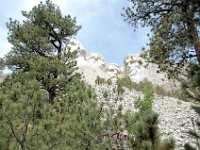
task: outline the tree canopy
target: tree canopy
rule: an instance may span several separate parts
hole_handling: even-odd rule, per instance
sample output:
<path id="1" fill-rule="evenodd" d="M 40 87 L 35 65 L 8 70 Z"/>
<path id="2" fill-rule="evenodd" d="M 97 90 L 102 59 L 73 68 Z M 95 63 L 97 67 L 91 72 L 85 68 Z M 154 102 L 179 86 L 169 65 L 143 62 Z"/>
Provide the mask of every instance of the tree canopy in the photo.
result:
<path id="1" fill-rule="evenodd" d="M 6 24 L 9 30 L 8 36 L 8 40 L 12 45 L 12 49 L 6 57 L 6 64 L 12 71 L 21 72 L 25 72 L 34 78 L 39 81 L 43 89 L 47 90 L 49 94 L 49 102 L 53 103 L 54 99 L 60 89 L 61 90 L 65 88 L 74 79 L 78 77 L 73 75 L 76 68 L 76 63 L 74 59 L 75 54 L 68 51 L 64 51 L 65 46 L 67 42 L 71 37 L 75 35 L 80 28 L 80 26 L 77 26 L 75 18 L 73 19 L 70 15 L 66 16 L 62 15 L 59 7 L 52 3 L 51 1 L 47 0 L 46 3 L 40 2 L 37 6 L 33 7 L 31 11 L 27 12 L 22 10 L 22 15 L 26 18 L 21 24 L 19 21 L 10 19 L 9 23 Z"/>
<path id="2" fill-rule="evenodd" d="M 64 50 L 68 40 L 77 33 L 81 26 L 76 26 L 76 21 L 69 16 L 62 16 L 58 6 L 47 0 L 46 3 L 41 2 L 29 12 L 21 12 L 26 19 L 21 23 L 16 20 L 12 20 L 7 24 L 9 31 L 8 41 L 12 44 L 12 49 L 5 57 L 5 65 L 13 71 L 11 75 L 8 75 L 0 85 L 0 149 L 19 149 L 23 150 L 32 149 L 94 149 L 101 149 L 99 135 L 102 131 L 101 110 L 95 100 L 95 95 L 93 89 L 85 84 L 81 79 L 81 75 L 76 72 L 77 68 L 75 58 L 75 53 Z"/>
<path id="3" fill-rule="evenodd" d="M 196 58 L 197 62 L 200 63 L 200 41 L 199 36 L 200 18 L 200 0 L 130 0 L 130 6 L 124 8 L 125 12 L 123 15 L 126 21 L 136 28 L 140 25 L 143 27 L 147 26 L 151 28 L 153 35 L 150 39 L 150 43 L 149 58 L 154 62 L 158 63 L 161 69 L 166 70 L 166 69 L 170 72 L 176 71 L 192 58 Z"/>

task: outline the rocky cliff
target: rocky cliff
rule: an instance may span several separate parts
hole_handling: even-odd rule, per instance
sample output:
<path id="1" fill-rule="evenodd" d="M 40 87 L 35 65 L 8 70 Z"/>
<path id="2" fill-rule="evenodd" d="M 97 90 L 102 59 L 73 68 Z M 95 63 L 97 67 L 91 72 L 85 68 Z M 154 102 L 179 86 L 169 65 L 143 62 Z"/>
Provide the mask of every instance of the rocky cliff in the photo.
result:
<path id="1" fill-rule="evenodd" d="M 83 76 L 86 82 L 94 87 L 96 91 L 98 100 L 100 102 L 104 101 L 105 104 L 110 105 L 115 109 L 117 109 L 119 105 L 123 105 L 123 111 L 131 110 L 132 112 L 136 111 L 134 104 L 135 97 L 142 97 L 143 93 L 133 90 L 125 90 L 120 100 L 116 100 L 117 95 L 112 90 L 115 86 L 115 82 L 119 78 L 126 76 L 129 76 L 132 81 L 138 83 L 146 78 L 156 86 L 157 85 L 164 87 L 167 90 L 173 90 L 179 88 L 179 83 L 174 80 L 168 79 L 167 74 L 159 71 L 158 66 L 155 64 L 149 63 L 144 59 L 137 54 L 132 55 L 128 55 L 124 60 L 124 67 L 120 67 L 116 64 L 107 64 L 102 55 L 97 53 L 86 54 L 86 51 L 84 47 L 79 41 L 75 40 L 71 40 L 67 46 L 66 50 L 76 51 L 78 52 L 77 63 L 80 72 Z M 186 142 L 192 143 L 194 145 L 196 141 L 189 136 L 187 132 L 193 128 L 192 121 L 197 119 L 197 115 L 191 107 L 194 104 L 170 97 L 158 96 L 156 94 L 153 105 L 154 110 L 159 114 L 159 119 L 160 123 L 159 126 L 164 138 L 174 137 L 176 139 L 177 149 L 180 150 L 184 149 L 183 147 Z M 95 81 L 98 75 L 99 76 L 105 79 L 111 79 L 114 83 L 111 85 L 96 85 Z M 104 90 L 108 92 L 109 100 L 105 101 L 103 98 L 103 94 Z"/>
<path id="2" fill-rule="evenodd" d="M 95 80 L 97 75 L 103 78 L 107 79 L 116 80 L 116 79 L 121 77 L 128 76 L 130 77 L 132 81 L 137 83 L 145 79 L 146 78 L 147 79 L 155 85 L 163 86 L 168 89 L 173 89 L 178 86 L 180 84 L 176 81 L 168 78 L 167 74 L 164 72 L 160 72 L 157 65 L 152 63 L 149 63 L 138 54 L 131 54 L 124 58 L 124 66 L 120 67 L 116 64 L 107 64 L 104 58 L 101 54 L 97 53 L 92 53 L 88 54 L 86 53 L 86 49 L 84 47 L 79 41 L 75 40 L 70 40 L 66 48 L 66 50 L 75 51 L 77 51 L 77 64 L 79 68 L 79 72 L 83 74 L 85 81 L 92 85 L 96 84 L 95 83 Z"/>

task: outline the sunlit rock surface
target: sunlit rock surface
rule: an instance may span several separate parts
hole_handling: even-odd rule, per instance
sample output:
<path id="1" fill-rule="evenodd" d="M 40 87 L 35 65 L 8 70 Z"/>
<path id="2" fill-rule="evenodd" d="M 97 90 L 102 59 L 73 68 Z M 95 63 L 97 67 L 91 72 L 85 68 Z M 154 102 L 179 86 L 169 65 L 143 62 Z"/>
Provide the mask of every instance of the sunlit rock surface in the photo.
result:
<path id="1" fill-rule="evenodd" d="M 155 85 L 162 86 L 167 90 L 173 90 L 178 88 L 179 87 L 179 83 L 175 80 L 171 79 L 170 80 L 165 72 L 160 72 L 157 64 L 150 63 L 145 60 L 146 59 L 141 58 L 139 54 L 130 54 L 132 55 L 128 55 L 124 60 L 124 62 L 125 74 L 129 76 L 133 82 L 137 82 L 137 83 L 145 79 L 145 78 L 147 79 Z"/>
<path id="2" fill-rule="evenodd" d="M 78 57 L 76 58 L 79 71 L 83 76 L 85 81 L 94 87 L 97 95 L 97 102 L 103 102 L 105 109 L 109 109 L 109 107 L 116 110 L 119 106 L 123 106 L 123 112 L 129 110 L 133 112 L 137 111 L 134 106 L 134 100 L 138 97 L 143 97 L 143 93 L 133 90 L 131 91 L 126 89 L 119 99 L 117 94 L 113 92 L 113 88 L 116 86 L 115 82 L 117 78 L 129 76 L 133 82 L 139 82 L 145 79 L 145 78 L 152 82 L 155 86 L 158 85 L 163 87 L 167 90 L 173 90 L 179 88 L 179 83 L 176 81 L 168 78 L 166 73 L 160 72 L 156 64 L 149 63 L 144 59 L 137 54 L 128 55 L 124 60 L 124 66 L 120 67 L 116 64 L 107 64 L 104 58 L 101 54 L 97 53 L 86 54 L 86 50 L 82 44 L 76 40 L 72 40 L 67 47 L 69 50 L 77 51 Z M 193 104 L 190 102 L 186 102 L 174 98 L 161 96 L 155 96 L 153 104 L 153 110 L 159 114 L 159 127 L 163 138 L 167 138 L 174 137 L 176 140 L 176 150 L 184 150 L 184 144 L 188 142 L 195 145 L 195 140 L 190 137 L 187 133 L 189 130 L 193 129 L 192 120 L 196 120 L 198 116 L 191 107 Z M 114 81 L 112 85 L 96 85 L 95 82 L 97 76 Z M 106 101 L 103 95 L 104 91 L 108 92 L 108 97 Z"/>

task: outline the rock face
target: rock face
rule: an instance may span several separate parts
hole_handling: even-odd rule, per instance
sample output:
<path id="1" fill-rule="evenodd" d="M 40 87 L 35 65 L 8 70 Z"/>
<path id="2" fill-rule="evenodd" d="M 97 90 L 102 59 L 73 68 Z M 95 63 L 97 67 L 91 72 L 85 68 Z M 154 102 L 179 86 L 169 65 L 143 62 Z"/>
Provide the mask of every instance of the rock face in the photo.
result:
<path id="1" fill-rule="evenodd" d="M 178 82 L 171 79 L 168 79 L 167 74 L 163 72 L 160 72 L 157 65 L 156 64 L 148 63 L 145 59 L 141 58 L 139 54 L 135 54 L 129 55 L 124 59 L 124 67 L 120 68 L 118 65 L 114 64 L 106 64 L 106 62 L 104 58 L 101 54 L 97 53 L 94 53 L 86 54 L 86 50 L 82 44 L 79 41 L 75 40 L 70 40 L 67 45 L 65 49 L 72 51 L 77 51 L 77 62 L 79 69 L 80 73 L 82 73 L 87 83 L 94 85 L 95 81 L 97 75 L 103 78 L 108 79 L 116 80 L 119 77 L 129 76 L 133 82 L 137 82 L 137 83 L 145 79 L 145 78 L 152 82 L 155 85 L 163 86 L 164 88 L 168 90 L 173 90 L 178 88 L 176 87 L 180 87 Z"/>
<path id="2" fill-rule="evenodd" d="M 113 88 L 116 86 L 115 83 L 111 85 L 96 85 L 95 82 L 97 75 L 105 79 L 110 79 L 114 81 L 118 78 L 126 76 L 130 77 L 132 81 L 136 82 L 140 82 L 146 78 L 150 81 L 155 85 L 159 85 L 163 87 L 168 90 L 173 90 L 180 86 L 177 81 L 170 80 L 167 78 L 167 74 L 163 72 L 159 72 L 158 66 L 156 64 L 148 63 L 142 58 L 138 55 L 128 55 L 124 60 L 124 67 L 120 68 L 117 64 L 106 64 L 106 63 L 102 55 L 98 53 L 92 53 L 86 56 L 86 51 L 84 47 L 81 43 L 73 39 L 67 46 L 67 48 L 73 51 L 76 50 L 79 56 L 76 58 L 79 71 L 83 76 L 86 82 L 90 84 L 95 88 L 97 95 L 97 101 L 105 103 L 107 105 L 104 105 L 105 109 L 109 106 L 113 108 L 113 109 L 117 109 L 119 105 L 122 105 L 124 111 L 130 110 L 133 112 L 137 111 L 134 106 L 134 101 L 133 103 L 135 97 L 142 97 L 143 93 L 134 90 L 130 91 L 127 89 L 122 95 L 120 99 L 117 98 L 117 94 L 113 92 Z M 194 145 L 195 141 L 186 133 L 191 129 L 193 129 L 192 120 L 197 120 L 197 115 L 191 107 L 192 103 L 184 101 L 169 97 L 165 97 L 155 96 L 153 105 L 153 109 L 159 114 L 159 120 L 160 122 L 159 127 L 163 135 L 163 138 L 167 138 L 174 137 L 176 140 L 177 150 L 184 150 L 184 144 L 188 142 Z M 105 98 L 102 96 L 105 91 L 109 94 L 105 101 Z"/>
<path id="3" fill-rule="evenodd" d="M 125 74 L 126 74 L 130 77 L 133 82 L 137 82 L 137 83 L 145 79 L 145 78 L 147 79 L 155 85 L 163 86 L 165 89 L 170 90 L 177 89 L 175 88 L 179 86 L 179 83 L 176 81 L 168 78 L 167 74 L 163 72 L 160 72 L 158 67 L 157 64 L 149 63 L 145 60 L 146 59 L 141 58 L 139 54 L 131 54 L 133 55 L 128 55 L 124 60 L 125 70 Z"/>
<path id="4" fill-rule="evenodd" d="M 167 139 L 174 138 L 176 142 L 176 146 L 175 150 L 184 150 L 184 145 L 185 143 L 189 143 L 195 146 L 196 145 L 196 141 L 187 133 L 189 130 L 193 130 L 192 120 L 197 120 L 198 116 L 196 112 L 192 109 L 191 110 L 192 103 L 182 101 L 174 98 L 168 97 L 163 97 L 155 95 L 154 101 L 153 104 L 153 110 L 159 114 L 159 128 L 162 135 L 162 139 Z M 134 105 L 134 101 L 139 97 L 144 97 L 143 93 L 142 93 L 138 91 L 125 89 L 125 91 L 122 95 L 118 96 L 117 93 L 113 93 L 113 87 L 114 89 L 115 85 L 95 85 L 95 89 L 97 94 L 97 98 L 98 102 L 104 103 L 104 109 L 106 110 L 110 110 L 110 107 L 113 111 L 117 110 L 119 106 L 122 106 L 123 110 L 122 112 L 129 110 L 133 112 L 133 113 L 138 111 L 137 110 Z M 109 94 L 106 98 L 102 95 L 105 91 Z"/>
<path id="5" fill-rule="evenodd" d="M 139 56 L 139 54 L 133 54 L 135 55 L 130 55 L 125 58 L 124 61 L 126 74 L 128 74 L 133 81 L 138 82 L 142 81 L 145 77 L 146 78 L 154 84 L 161 84 L 165 83 L 168 79 L 167 80 L 167 75 L 163 73 L 160 73 L 156 64 L 148 64 L 144 59 Z"/>
<path id="6" fill-rule="evenodd" d="M 68 43 L 67 47 L 66 45 L 66 50 L 75 51 L 77 52 L 77 59 L 76 57 L 77 64 L 78 68 L 79 66 L 79 71 L 83 76 L 86 82 L 94 86 L 95 84 L 96 77 L 99 76 L 102 78 L 114 80 L 116 80 L 117 76 L 122 74 L 122 72 L 118 65 L 114 64 L 106 64 L 104 57 L 100 54 L 98 53 L 94 53 L 86 54 L 86 50 L 82 44 L 79 41 L 75 40 L 70 40 Z"/>
<path id="7" fill-rule="evenodd" d="M 86 56 L 86 50 L 84 46 L 77 40 L 73 39 L 71 39 L 70 41 L 69 39 L 67 46 L 66 45 L 66 50 L 70 50 L 71 52 L 76 51 L 77 52 L 77 56 L 80 57 L 81 57 L 85 58 Z"/>
<path id="8" fill-rule="evenodd" d="M 163 136 L 162 136 L 164 139 L 172 137 L 176 140 L 177 150 L 184 150 L 184 145 L 185 143 L 189 143 L 193 145 L 195 145 L 196 141 L 192 137 L 188 135 L 188 131 L 193 130 L 192 120 L 197 120 L 198 116 L 196 112 L 192 109 L 191 110 L 192 103 L 182 101 L 174 98 L 168 97 L 162 97 L 156 96 L 154 101 L 153 108 L 159 115 L 159 127 Z"/>

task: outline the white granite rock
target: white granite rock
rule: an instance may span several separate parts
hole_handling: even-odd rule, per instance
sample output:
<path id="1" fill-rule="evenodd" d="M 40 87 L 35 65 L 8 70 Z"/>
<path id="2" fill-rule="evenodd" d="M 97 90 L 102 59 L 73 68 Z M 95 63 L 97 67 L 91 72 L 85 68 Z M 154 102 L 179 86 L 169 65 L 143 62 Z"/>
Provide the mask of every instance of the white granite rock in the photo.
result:
<path id="1" fill-rule="evenodd" d="M 67 51 L 70 50 L 72 52 L 76 51 L 77 53 L 77 57 L 81 57 L 86 58 L 86 50 L 84 46 L 77 40 L 73 39 L 72 39 L 70 40 L 69 40 L 67 45 L 66 46 L 65 50 Z"/>
<path id="2" fill-rule="evenodd" d="M 121 104 L 123 108 L 123 112 L 130 110 L 133 112 L 137 111 L 134 106 L 135 97 L 143 97 L 143 93 L 134 90 L 130 91 L 126 89 L 124 93 L 119 97 L 117 93 L 113 92 L 113 88 L 115 88 L 115 82 L 111 85 L 96 85 L 95 82 L 97 75 L 103 78 L 108 79 L 115 79 L 119 77 L 129 76 L 134 82 L 140 82 L 146 78 L 150 81 L 155 85 L 163 86 L 167 90 L 173 90 L 179 88 L 179 83 L 168 79 L 166 73 L 162 72 L 159 72 L 158 65 L 147 62 L 137 54 L 127 56 L 124 60 L 124 67 L 119 68 L 119 66 L 115 64 L 106 64 L 104 58 L 101 54 L 97 53 L 93 53 L 86 56 L 86 52 L 84 48 L 81 43 L 73 39 L 68 46 L 68 49 L 77 50 L 78 54 L 77 60 L 77 64 L 79 68 L 79 72 L 83 74 L 85 81 L 90 84 L 95 88 L 97 95 L 97 101 L 105 104 L 103 109 L 109 109 L 111 106 L 115 111 Z M 178 150 L 183 150 L 184 144 L 188 142 L 195 145 L 195 141 L 186 133 L 193 128 L 191 120 L 197 120 L 197 115 L 191 107 L 193 103 L 186 102 L 174 98 L 168 97 L 164 97 L 156 96 L 153 104 L 153 108 L 159 115 L 159 127 L 163 138 L 175 137 L 177 147 L 175 148 Z M 105 92 L 109 93 L 106 99 L 103 94 Z"/>
<path id="3" fill-rule="evenodd" d="M 174 138 L 176 142 L 176 150 L 184 150 L 184 144 L 187 143 L 191 143 L 195 146 L 195 140 L 187 133 L 189 130 L 193 130 L 192 122 L 192 118 L 195 121 L 198 117 L 197 113 L 192 109 L 191 110 L 192 103 L 188 102 L 184 102 L 184 101 L 169 97 L 165 97 L 155 96 L 155 98 L 153 104 L 153 110 L 159 114 L 159 126 L 158 126 L 162 135 L 162 139 L 167 139 Z M 131 90 L 126 89 L 124 93 L 120 96 L 113 92 L 113 87 L 114 89 L 115 85 L 109 85 L 103 84 L 105 85 L 96 85 L 95 88 L 97 95 L 97 99 L 99 103 L 104 103 L 104 109 L 109 111 L 110 107 L 114 110 L 117 110 L 120 105 L 121 105 L 123 109 L 122 112 L 125 112 L 129 110 L 133 112 L 133 113 L 137 112 L 137 110 L 134 105 L 134 100 L 139 97 L 143 97 L 142 93 L 134 90 L 130 91 Z M 108 93 L 108 97 L 107 98 L 103 97 L 103 93 L 106 91 Z"/>
<path id="4" fill-rule="evenodd" d="M 157 64 L 150 63 L 145 60 L 146 59 L 141 58 L 139 54 L 131 54 L 133 55 L 128 55 L 124 60 L 125 73 L 129 76 L 130 76 L 131 80 L 138 83 L 146 78 L 147 79 L 155 85 L 157 85 L 162 86 L 168 90 L 172 90 L 177 89 L 178 86 L 179 88 L 179 84 L 177 81 L 170 79 L 168 79 L 167 74 L 163 72 L 160 72 L 158 67 Z"/>
<path id="5" fill-rule="evenodd" d="M 101 66 L 107 63 L 105 61 L 103 56 L 104 55 L 102 55 L 99 53 L 91 53 L 87 56 L 86 60 L 91 63 L 94 63 L 94 65 L 98 65 Z"/>

